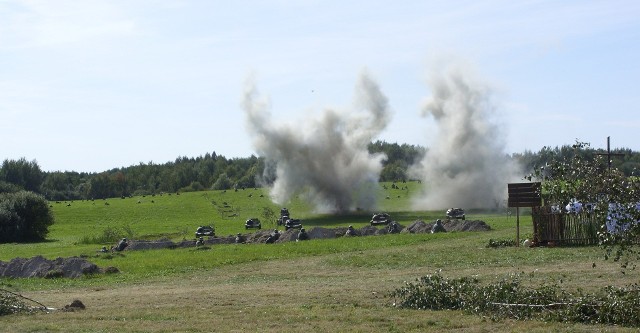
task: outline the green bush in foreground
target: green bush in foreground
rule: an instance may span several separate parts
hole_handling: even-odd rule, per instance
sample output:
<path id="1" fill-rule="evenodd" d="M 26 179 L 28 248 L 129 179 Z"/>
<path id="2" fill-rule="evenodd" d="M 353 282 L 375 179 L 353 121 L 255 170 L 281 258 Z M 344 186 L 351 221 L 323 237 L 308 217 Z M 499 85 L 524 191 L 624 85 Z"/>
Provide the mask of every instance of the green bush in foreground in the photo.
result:
<path id="1" fill-rule="evenodd" d="M 33 192 L 25 191 L 20 191 L 15 193 L 0 193 L 0 242 L 10 242 L 35 241 L 44 240 L 49 232 L 48 228 L 54 223 L 54 217 L 44 197 Z"/>
<path id="2" fill-rule="evenodd" d="M 567 292 L 555 284 L 545 285 L 535 288 L 523 286 L 517 274 L 493 284 L 481 285 L 479 280 L 475 278 L 446 279 L 439 275 L 430 275 L 421 278 L 415 283 L 409 283 L 405 286 L 394 291 L 391 296 L 400 300 L 394 305 L 406 308 L 437 310 L 459 310 L 488 317 L 494 320 L 509 318 L 521 320 L 526 319 L 535 319 L 592 324 L 604 324 L 634 327 L 640 327 L 640 319 L 637 315 L 640 311 L 640 286 L 636 284 L 621 288 L 609 286 L 593 294 L 585 293 L 579 290 L 574 294 Z"/>

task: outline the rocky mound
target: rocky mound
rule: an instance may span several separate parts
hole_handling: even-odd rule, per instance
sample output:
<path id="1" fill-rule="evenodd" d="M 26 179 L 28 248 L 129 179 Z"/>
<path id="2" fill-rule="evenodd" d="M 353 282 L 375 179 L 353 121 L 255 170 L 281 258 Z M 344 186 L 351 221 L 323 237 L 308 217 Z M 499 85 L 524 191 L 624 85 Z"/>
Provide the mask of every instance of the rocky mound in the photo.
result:
<path id="1" fill-rule="evenodd" d="M 469 231 L 473 232 L 478 231 L 487 231 L 491 230 L 490 226 L 483 221 L 479 220 L 465 220 L 461 221 L 457 220 L 444 220 L 443 225 L 447 231 Z"/>
<path id="2" fill-rule="evenodd" d="M 329 229 L 320 227 L 316 227 L 314 228 L 313 228 L 308 232 L 310 239 L 319 239 L 336 238 L 338 235 L 338 231 L 335 229 Z M 344 231 L 346 231 L 346 228 L 342 228 L 345 230 L 340 234 L 344 236 Z"/>
<path id="3" fill-rule="evenodd" d="M 164 240 L 150 241 L 138 240 L 134 241 L 130 241 L 126 249 L 131 250 L 149 250 L 153 249 L 172 248 L 176 247 L 176 243 L 166 239 L 162 239 Z"/>
<path id="4" fill-rule="evenodd" d="M 403 233 L 429 233 L 433 224 L 433 223 L 429 225 L 427 224 L 423 221 L 415 221 L 407 227 L 402 230 Z"/>
<path id="5" fill-rule="evenodd" d="M 29 259 L 23 258 L 15 258 L 8 262 L 4 262 L 0 261 L 0 277 L 26 278 L 33 277 L 43 277 L 50 278 L 57 277 L 76 278 L 88 274 L 101 273 L 100 267 L 80 257 L 60 258 L 53 260 L 48 260 L 41 256 L 36 256 Z"/>
<path id="6" fill-rule="evenodd" d="M 490 226 L 483 221 L 479 220 L 457 220 L 446 220 L 442 221 L 442 225 L 444 226 L 445 230 L 450 232 L 459 231 L 487 231 L 491 230 Z M 413 233 L 430 233 L 433 226 L 436 222 L 427 223 L 423 221 L 415 221 L 402 231 L 404 232 Z"/>

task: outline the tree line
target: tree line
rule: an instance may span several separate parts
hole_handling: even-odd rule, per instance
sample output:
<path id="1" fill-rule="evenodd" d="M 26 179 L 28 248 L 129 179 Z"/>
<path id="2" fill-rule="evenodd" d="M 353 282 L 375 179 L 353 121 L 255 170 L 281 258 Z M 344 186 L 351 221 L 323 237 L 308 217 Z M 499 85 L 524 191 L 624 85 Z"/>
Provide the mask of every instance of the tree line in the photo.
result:
<path id="1" fill-rule="evenodd" d="M 544 147 L 538 152 L 527 151 L 512 155 L 523 167 L 525 173 L 528 173 L 537 168 L 549 165 L 554 161 L 563 160 L 571 160 L 576 159 L 586 161 L 593 161 L 601 157 L 605 159 L 599 166 L 601 172 L 608 168 L 607 157 L 607 151 L 603 149 L 592 149 L 588 143 L 576 142 L 576 144 L 551 147 Z M 612 149 L 611 153 L 616 155 L 620 154 L 623 156 L 611 156 L 611 168 L 619 171 L 626 176 L 640 176 L 640 154 L 627 148 L 620 148 L 616 149 Z M 581 149 L 576 149 L 577 145 Z"/>
<path id="2" fill-rule="evenodd" d="M 213 152 L 194 158 L 180 157 L 173 161 L 162 164 L 146 163 L 94 173 L 67 171 L 43 172 L 36 161 L 4 159 L 0 172 L 0 242 L 42 240 L 48 234 L 48 227 L 55 222 L 47 201 L 109 198 L 151 194 L 163 192 L 197 191 L 207 189 L 217 190 L 260 186 L 265 180 L 274 179 L 272 174 L 264 177 L 265 159 L 254 156 L 228 159 Z M 509 157 L 518 161 L 524 168 L 523 172 L 547 176 L 545 184 L 548 193 L 574 197 L 588 184 L 587 189 L 592 189 L 594 184 L 598 184 L 598 189 L 607 188 L 612 191 L 614 183 L 619 184 L 620 202 L 636 202 L 623 195 L 635 196 L 638 192 L 637 185 L 640 178 L 640 155 L 628 149 L 617 149 L 612 152 L 623 156 L 611 159 L 611 166 L 616 173 L 607 172 L 609 162 L 603 162 L 604 151 L 589 148 L 588 144 L 578 143 L 572 146 L 546 147 L 537 152 L 526 151 Z M 412 164 L 422 158 L 428 149 L 418 146 L 377 141 L 369 144 L 369 153 L 384 153 L 387 157 L 383 164 L 380 181 L 396 181 L 409 180 L 408 170 Z M 619 247 L 616 255 L 617 259 L 629 247 Z M 609 181 L 612 177 L 600 177 L 604 174 L 617 175 L 616 182 Z M 578 190 L 567 191 L 572 180 Z M 555 192 L 548 189 L 560 189 Z"/>
<path id="3" fill-rule="evenodd" d="M 4 160 L 0 169 L 0 193 L 24 190 L 40 194 L 49 200 L 72 200 L 144 195 L 165 192 L 184 192 L 211 189 L 219 190 L 226 189 L 260 187 L 274 177 L 264 177 L 265 161 L 263 157 L 227 158 L 214 152 L 196 157 L 179 157 L 172 161 L 161 164 L 150 162 L 98 172 L 55 171 L 51 172 L 42 171 L 35 160 L 29 161 L 24 158 L 17 160 Z M 421 159 L 428 149 L 420 146 L 377 141 L 369 144 L 368 149 L 370 153 L 383 153 L 388 157 L 383 163 L 380 181 L 395 181 L 410 180 L 408 169 L 415 162 Z M 581 154 L 583 159 L 591 159 L 605 151 L 593 149 L 575 150 L 569 145 L 558 147 L 544 147 L 539 152 L 526 151 L 522 153 L 509 155 L 524 167 L 523 176 L 538 167 L 543 166 L 558 158 L 571 158 L 576 154 Z M 613 153 L 623 153 L 623 157 L 612 158 L 613 166 L 628 176 L 633 175 L 640 175 L 640 155 L 628 149 L 615 149 Z"/>

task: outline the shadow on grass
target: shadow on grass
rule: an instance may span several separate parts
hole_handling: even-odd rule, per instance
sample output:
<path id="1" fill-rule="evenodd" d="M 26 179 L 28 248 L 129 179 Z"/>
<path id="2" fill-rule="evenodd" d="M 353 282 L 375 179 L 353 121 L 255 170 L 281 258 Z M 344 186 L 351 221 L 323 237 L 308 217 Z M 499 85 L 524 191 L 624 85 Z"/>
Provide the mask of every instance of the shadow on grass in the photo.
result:
<path id="1" fill-rule="evenodd" d="M 60 240 L 56 239 L 41 239 L 39 240 L 24 240 L 8 242 L 0 242 L 0 244 L 42 244 L 60 242 Z"/>

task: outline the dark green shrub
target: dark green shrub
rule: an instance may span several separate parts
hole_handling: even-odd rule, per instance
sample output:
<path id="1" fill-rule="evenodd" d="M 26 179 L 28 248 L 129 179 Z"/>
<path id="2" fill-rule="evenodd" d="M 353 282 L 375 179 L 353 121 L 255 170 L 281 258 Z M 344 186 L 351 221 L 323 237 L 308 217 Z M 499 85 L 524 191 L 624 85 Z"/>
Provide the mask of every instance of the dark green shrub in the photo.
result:
<path id="1" fill-rule="evenodd" d="M 54 219 L 49 207 L 47 200 L 42 196 L 29 191 L 21 191 L 13 193 L 0 193 L 0 242 L 8 242 L 37 241 L 45 239 L 50 225 L 54 224 Z"/>

